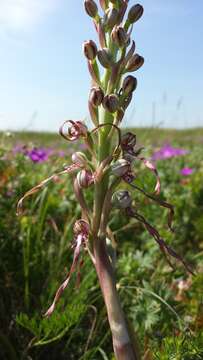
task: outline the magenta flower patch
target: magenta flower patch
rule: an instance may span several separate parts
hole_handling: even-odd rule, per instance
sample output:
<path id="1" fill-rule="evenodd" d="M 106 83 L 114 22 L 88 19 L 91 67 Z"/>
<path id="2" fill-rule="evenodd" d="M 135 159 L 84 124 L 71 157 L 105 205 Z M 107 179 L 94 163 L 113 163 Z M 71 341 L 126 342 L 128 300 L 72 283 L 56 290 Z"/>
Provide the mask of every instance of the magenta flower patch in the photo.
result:
<path id="1" fill-rule="evenodd" d="M 172 147 L 171 145 L 167 144 L 166 144 L 159 150 L 155 152 L 154 153 L 152 157 L 153 160 L 158 160 L 170 158 L 184 155 L 188 153 L 188 150 L 183 149 L 179 148 Z"/>
<path id="2" fill-rule="evenodd" d="M 189 167 L 186 167 L 182 168 L 180 172 L 182 174 L 180 175 L 186 176 L 191 175 L 193 173 L 194 169 Z"/>

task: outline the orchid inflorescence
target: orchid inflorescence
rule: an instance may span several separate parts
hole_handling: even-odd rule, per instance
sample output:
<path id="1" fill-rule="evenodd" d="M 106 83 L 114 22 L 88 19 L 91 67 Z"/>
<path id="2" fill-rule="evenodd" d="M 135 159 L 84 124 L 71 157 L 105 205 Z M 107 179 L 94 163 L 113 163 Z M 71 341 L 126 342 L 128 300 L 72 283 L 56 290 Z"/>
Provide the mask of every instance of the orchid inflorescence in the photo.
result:
<path id="1" fill-rule="evenodd" d="M 83 121 L 66 120 L 60 128 L 60 133 L 65 140 L 72 142 L 82 140 L 86 145 L 87 153 L 75 152 L 72 156 L 72 164 L 65 167 L 58 173 L 54 174 L 26 193 L 18 203 L 18 214 L 22 213 L 22 204 L 25 198 L 39 191 L 57 176 L 71 173 L 75 174 L 74 183 L 74 191 L 81 208 L 81 218 L 74 224 L 74 253 L 72 266 L 65 280 L 59 288 L 51 306 L 44 316 L 50 316 L 54 310 L 55 306 L 64 290 L 68 284 L 73 271 L 82 264 L 80 260 L 80 253 L 82 248 L 88 252 L 95 265 L 94 246 L 100 236 L 106 243 L 106 238 L 111 239 L 111 231 L 108 225 L 110 213 L 113 207 L 118 208 L 130 218 L 134 218 L 142 224 L 157 243 L 171 265 L 170 256 L 178 260 L 191 272 L 190 268 L 180 256 L 166 244 L 156 229 L 139 213 L 133 205 L 133 201 L 129 190 L 119 188 L 122 182 L 154 202 L 169 210 L 168 221 L 169 230 L 173 231 L 172 226 L 174 211 L 173 206 L 160 197 L 161 188 L 159 175 L 154 164 L 141 155 L 143 148 L 138 148 L 136 135 L 131 132 L 121 134 L 120 126 L 124 117 L 125 112 L 132 100 L 133 94 L 137 87 L 137 80 L 134 76 L 125 74 L 136 71 L 143 65 L 144 61 L 143 57 L 136 53 L 135 41 L 131 41 L 133 25 L 139 20 L 143 13 L 143 7 L 138 4 L 131 7 L 126 17 L 128 0 L 100 0 L 101 9 L 104 15 L 100 15 L 97 3 L 93 0 L 85 0 L 84 5 L 87 13 L 93 20 L 99 39 L 99 48 L 93 40 L 85 41 L 83 45 L 83 51 L 87 61 L 92 83 L 88 101 L 89 112 L 94 126 L 93 130 L 89 130 Z M 137 162 L 141 162 L 156 176 L 156 186 L 152 193 L 147 192 L 136 184 L 136 176 L 134 169 Z M 85 190 L 91 187 L 94 194 L 92 209 L 86 204 Z M 117 143 L 115 144 L 114 137 L 115 133 L 117 137 Z M 102 67 L 105 72 L 101 76 Z"/>

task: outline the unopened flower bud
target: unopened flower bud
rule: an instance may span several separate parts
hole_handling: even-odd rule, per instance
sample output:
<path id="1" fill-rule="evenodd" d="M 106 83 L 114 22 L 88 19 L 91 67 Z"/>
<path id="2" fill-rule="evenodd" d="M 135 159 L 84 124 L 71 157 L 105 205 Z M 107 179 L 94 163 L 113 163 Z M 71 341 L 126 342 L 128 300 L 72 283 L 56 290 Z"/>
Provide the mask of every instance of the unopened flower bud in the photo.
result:
<path id="1" fill-rule="evenodd" d="M 120 159 L 116 161 L 111 167 L 112 173 L 116 176 L 120 177 L 127 173 L 130 169 L 130 164 L 127 160 L 123 159 Z"/>
<path id="2" fill-rule="evenodd" d="M 129 22 L 132 24 L 139 20 L 143 14 L 144 10 L 142 6 L 139 4 L 135 4 L 137 5 L 132 6 L 130 10 L 129 9 L 128 18 Z"/>
<path id="3" fill-rule="evenodd" d="M 81 167 L 85 167 L 87 164 L 87 159 L 85 154 L 81 152 L 76 152 L 72 154 L 72 162 L 75 164 L 80 166 Z"/>
<path id="4" fill-rule="evenodd" d="M 98 12 L 98 8 L 97 5 L 94 0 L 85 0 L 84 3 L 85 9 L 87 13 L 90 17 L 95 18 Z"/>
<path id="5" fill-rule="evenodd" d="M 87 59 L 91 61 L 95 59 L 97 55 L 97 47 L 94 41 L 90 40 L 85 42 L 84 42 L 83 46 L 83 50 L 84 54 L 85 55 Z"/>
<path id="6" fill-rule="evenodd" d="M 122 87 L 124 95 L 128 95 L 130 94 L 136 89 L 137 85 L 137 79 L 134 77 L 130 75 L 128 76 L 124 79 L 124 80 L 122 84 Z"/>
<path id="7" fill-rule="evenodd" d="M 85 169 L 81 170 L 77 175 L 77 180 L 80 188 L 88 188 L 93 182 L 93 177 L 92 172 Z"/>
<path id="8" fill-rule="evenodd" d="M 144 63 L 144 58 L 141 56 L 137 54 L 134 54 L 128 62 L 126 66 L 126 71 L 128 72 L 132 72 L 138 70 Z"/>
<path id="9" fill-rule="evenodd" d="M 99 50 L 97 54 L 99 62 L 100 62 L 103 67 L 108 68 L 112 66 L 113 64 L 113 62 L 110 54 L 108 49 L 106 48 L 102 48 L 104 49 Z"/>
<path id="10" fill-rule="evenodd" d="M 115 192 L 112 197 L 112 205 L 116 207 L 116 208 L 125 209 L 130 207 L 132 203 L 132 199 L 130 193 L 126 190 L 120 190 L 116 192 Z"/>
<path id="11" fill-rule="evenodd" d="M 102 104 L 105 109 L 111 113 L 113 113 L 117 111 L 119 107 L 119 100 L 117 95 L 115 94 L 109 94 L 111 95 L 106 95 L 103 100 Z"/>
<path id="12" fill-rule="evenodd" d="M 113 41 L 115 42 L 118 47 L 122 47 L 126 45 L 128 41 L 128 37 L 127 33 L 123 27 L 121 26 L 115 26 L 113 30 L 112 31 L 111 36 Z"/>
<path id="13" fill-rule="evenodd" d="M 104 96 L 104 94 L 101 88 L 97 87 L 93 87 L 90 92 L 89 101 L 90 102 L 92 106 L 96 107 L 100 106 L 103 100 Z"/>
<path id="14" fill-rule="evenodd" d="M 118 17 L 118 10 L 114 8 L 109 8 L 111 9 L 108 9 L 106 16 L 105 25 L 109 28 L 113 28 L 115 24 L 116 25 Z"/>

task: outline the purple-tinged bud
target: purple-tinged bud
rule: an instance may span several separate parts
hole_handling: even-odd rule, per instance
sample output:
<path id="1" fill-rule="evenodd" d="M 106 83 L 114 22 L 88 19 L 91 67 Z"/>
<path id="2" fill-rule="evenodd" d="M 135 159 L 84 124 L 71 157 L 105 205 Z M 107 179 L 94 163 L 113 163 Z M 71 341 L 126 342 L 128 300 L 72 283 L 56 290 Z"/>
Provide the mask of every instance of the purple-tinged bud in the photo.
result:
<path id="1" fill-rule="evenodd" d="M 108 9 L 106 15 L 105 24 L 108 28 L 112 28 L 116 25 L 118 17 L 118 10 L 114 8 L 110 8 L 112 9 Z"/>
<path id="2" fill-rule="evenodd" d="M 98 13 L 98 9 L 97 5 L 94 0 L 85 0 L 84 3 L 85 9 L 87 13 L 90 17 L 95 18 Z"/>
<path id="3" fill-rule="evenodd" d="M 143 15 L 144 9 L 140 4 L 135 4 L 137 5 L 132 6 L 130 10 L 129 9 L 128 18 L 129 22 L 132 24 L 138 21 L 141 17 Z"/>
<path id="4" fill-rule="evenodd" d="M 72 162 L 77 165 L 81 167 L 83 167 L 87 166 L 87 162 L 88 162 L 87 158 L 85 154 L 81 152 L 76 152 L 72 154 Z"/>
<path id="5" fill-rule="evenodd" d="M 89 101 L 93 107 L 97 107 L 100 106 L 103 100 L 104 96 L 104 94 L 101 88 L 99 87 L 95 87 L 91 88 L 89 97 Z"/>
<path id="6" fill-rule="evenodd" d="M 121 26 L 115 26 L 113 30 L 112 31 L 111 36 L 113 41 L 118 47 L 122 47 L 126 45 L 128 41 L 129 37 L 127 33 L 123 27 Z"/>
<path id="7" fill-rule="evenodd" d="M 132 72 L 138 70 L 144 63 L 144 58 L 141 56 L 137 54 L 134 54 L 127 63 L 125 70 L 127 72 Z"/>
<path id="8" fill-rule="evenodd" d="M 98 58 L 99 61 L 102 66 L 106 68 L 110 68 L 113 64 L 112 58 L 110 52 L 109 54 L 109 49 L 105 48 L 104 48 L 100 50 L 99 50 L 97 54 Z"/>
<path id="9" fill-rule="evenodd" d="M 105 109 L 111 113 L 113 113 L 117 111 L 119 107 L 119 100 L 117 95 L 115 94 L 109 94 L 111 95 L 106 95 L 103 100 L 102 104 Z"/>
<path id="10" fill-rule="evenodd" d="M 122 84 L 123 93 L 124 95 L 128 95 L 130 94 L 136 89 L 137 85 L 137 79 L 134 77 L 130 75 L 128 76 L 124 79 L 124 80 Z"/>
<path id="11" fill-rule="evenodd" d="M 89 41 L 85 41 L 83 45 L 83 49 L 84 55 L 85 55 L 87 59 L 91 61 L 95 59 L 97 55 L 97 47 L 94 41 L 90 40 Z"/>
<path id="12" fill-rule="evenodd" d="M 130 171 L 131 164 L 126 160 L 124 159 L 120 159 L 116 161 L 111 167 L 112 172 L 115 176 L 120 177 L 124 175 L 129 171 Z"/>
<path id="13" fill-rule="evenodd" d="M 112 197 L 112 205 L 117 208 L 121 209 L 125 209 L 131 207 L 132 201 L 132 199 L 130 193 L 126 190 L 120 190 L 116 192 L 115 192 Z"/>
<path id="14" fill-rule="evenodd" d="M 93 175 L 91 171 L 84 169 L 82 170 L 77 174 L 77 178 L 78 184 L 80 188 L 87 188 L 92 184 L 94 180 L 93 179 Z"/>

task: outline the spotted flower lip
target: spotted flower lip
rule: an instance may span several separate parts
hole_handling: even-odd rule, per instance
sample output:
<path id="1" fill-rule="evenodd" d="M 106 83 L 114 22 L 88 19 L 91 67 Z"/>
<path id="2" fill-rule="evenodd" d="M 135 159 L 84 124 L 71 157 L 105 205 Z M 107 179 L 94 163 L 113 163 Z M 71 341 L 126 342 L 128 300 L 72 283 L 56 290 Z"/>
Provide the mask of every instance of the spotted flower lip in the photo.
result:
<path id="1" fill-rule="evenodd" d="M 176 148 L 170 145 L 171 144 L 166 144 L 157 151 L 155 151 L 152 157 L 152 160 L 159 160 L 171 158 L 184 155 L 188 153 L 189 151 L 185 149 L 180 148 Z"/>

